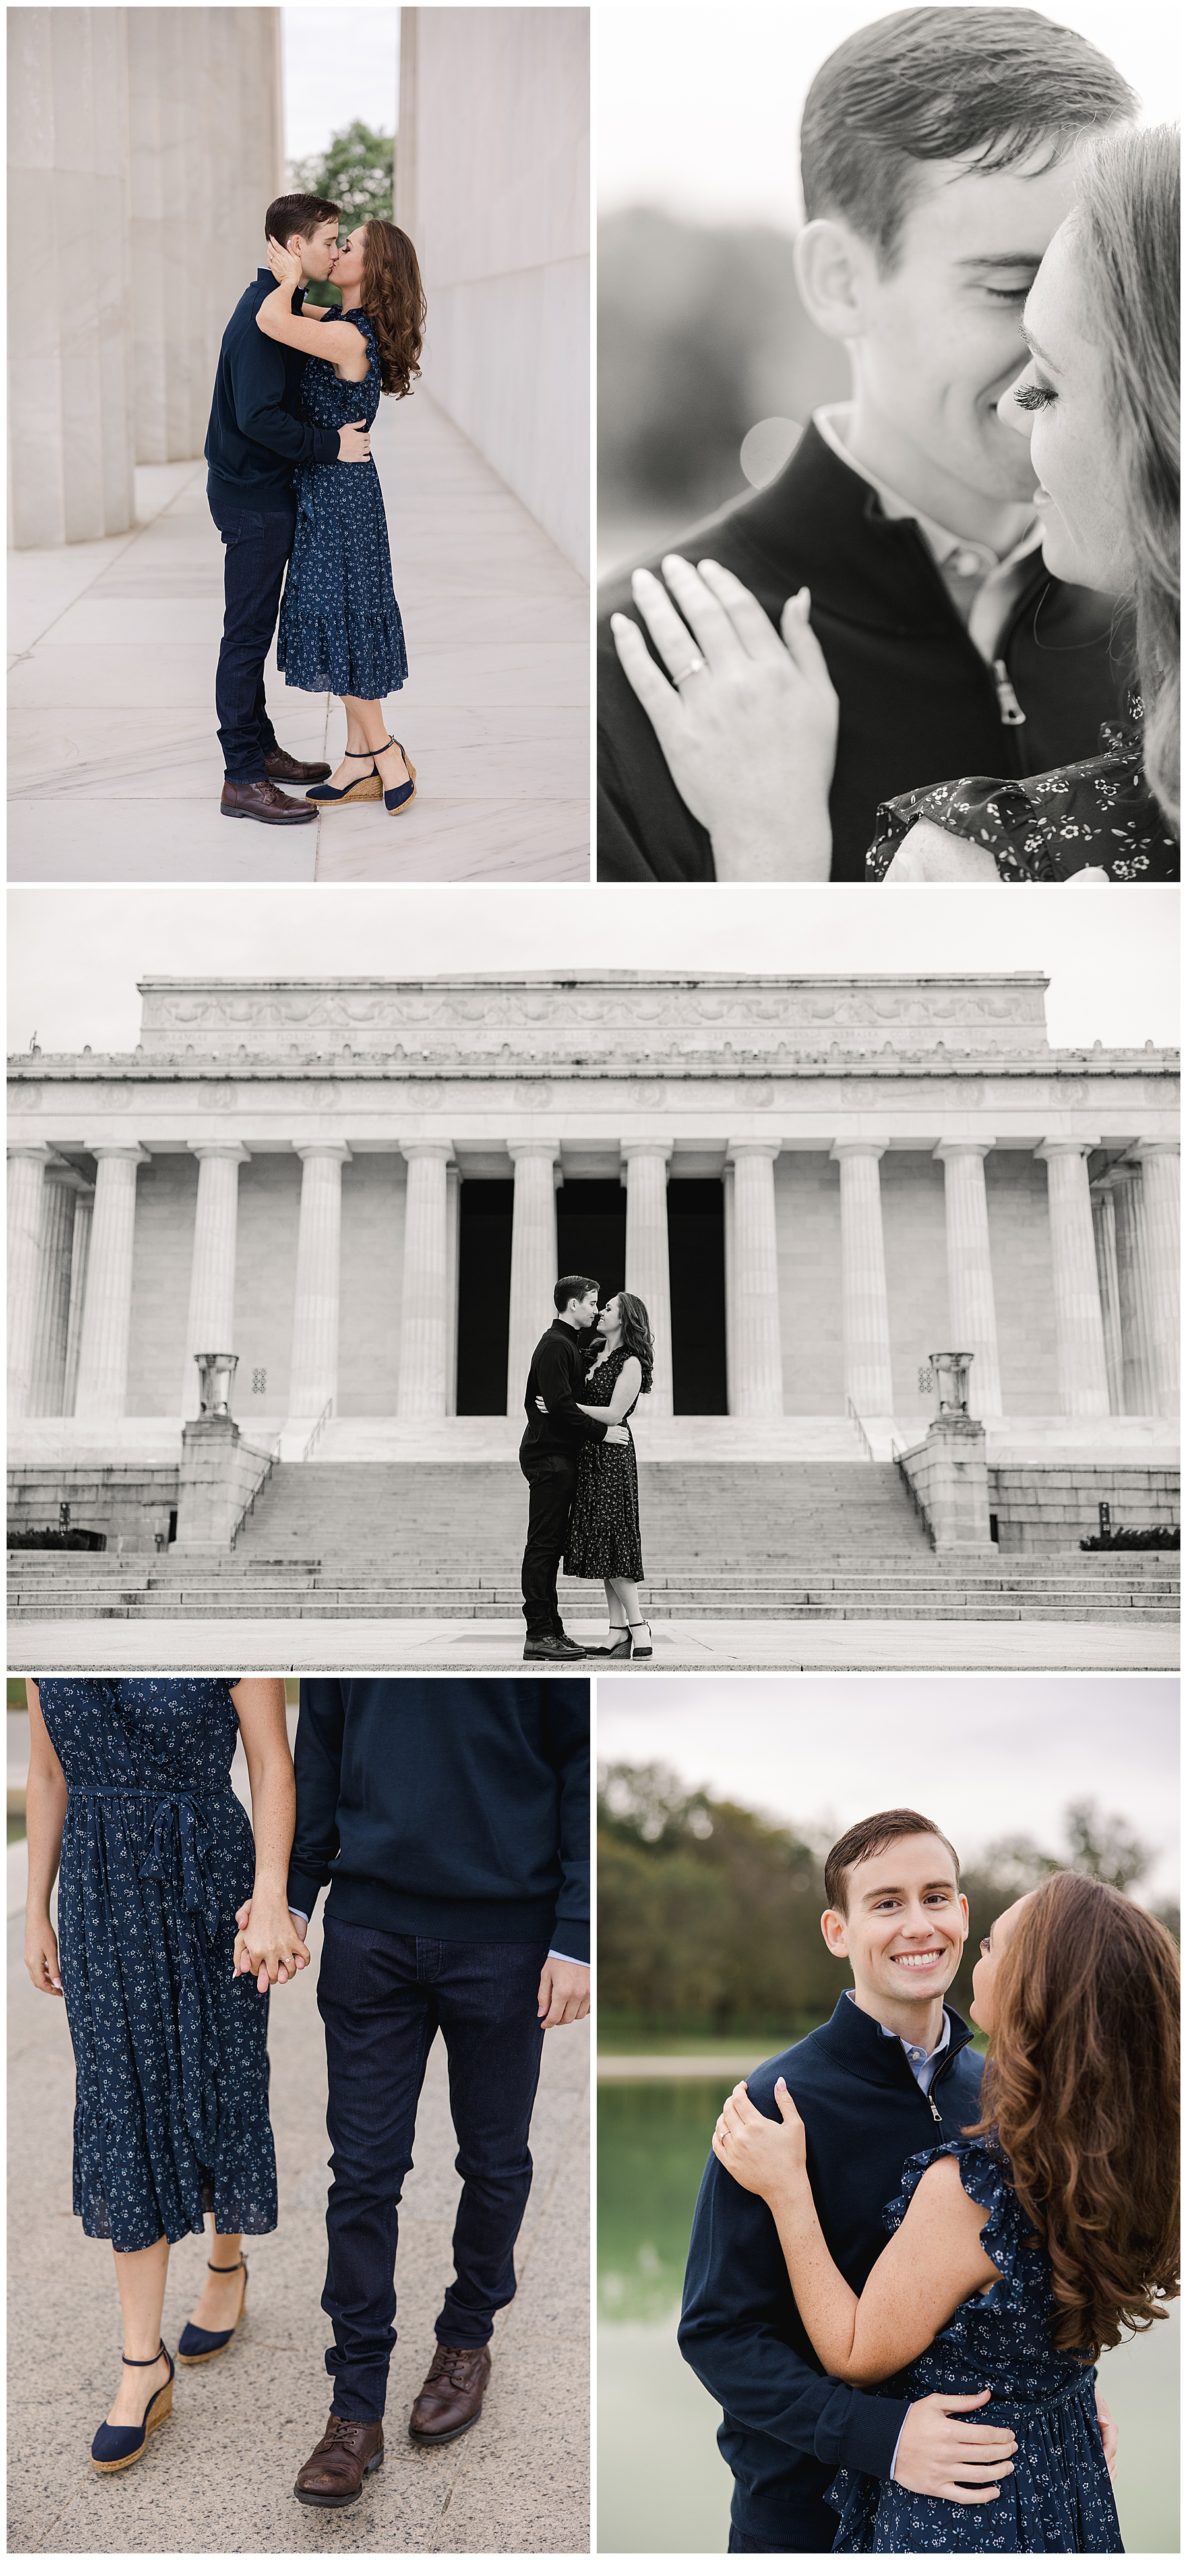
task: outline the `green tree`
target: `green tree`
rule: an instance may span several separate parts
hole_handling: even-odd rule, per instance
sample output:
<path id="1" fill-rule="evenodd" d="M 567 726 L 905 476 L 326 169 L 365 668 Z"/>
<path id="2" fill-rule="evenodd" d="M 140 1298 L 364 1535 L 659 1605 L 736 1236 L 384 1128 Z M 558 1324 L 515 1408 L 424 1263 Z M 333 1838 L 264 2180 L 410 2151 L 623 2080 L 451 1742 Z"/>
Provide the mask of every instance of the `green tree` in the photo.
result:
<path id="1" fill-rule="evenodd" d="M 343 227 L 348 230 L 372 218 L 393 219 L 394 160 L 395 140 L 391 134 L 376 130 L 357 117 L 345 128 L 334 134 L 323 152 L 290 163 L 289 176 L 292 190 L 314 194 L 340 206 Z M 340 299 L 336 288 L 327 283 L 308 286 L 305 300 L 321 307 L 334 307 Z"/>

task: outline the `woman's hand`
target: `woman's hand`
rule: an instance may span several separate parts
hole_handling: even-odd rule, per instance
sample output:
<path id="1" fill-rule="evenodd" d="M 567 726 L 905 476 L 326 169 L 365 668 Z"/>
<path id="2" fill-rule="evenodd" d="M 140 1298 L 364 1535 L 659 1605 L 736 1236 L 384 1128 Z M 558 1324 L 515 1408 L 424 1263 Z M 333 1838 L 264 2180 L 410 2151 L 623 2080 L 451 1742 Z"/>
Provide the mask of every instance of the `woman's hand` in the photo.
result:
<path id="1" fill-rule="evenodd" d="M 34 1989 L 54 1997 L 63 1997 L 58 1942 L 48 1915 L 27 1918 L 24 1953 L 24 1961 Z"/>
<path id="2" fill-rule="evenodd" d="M 737 577 L 711 559 L 696 566 L 670 554 L 662 563 L 668 589 L 646 569 L 635 572 L 633 597 L 672 682 L 657 667 L 637 626 L 624 614 L 611 617 L 612 636 L 626 678 L 651 721 L 676 786 L 691 813 L 710 832 L 718 880 L 827 880 L 832 852 L 828 804 L 836 753 L 839 704 L 809 618 L 810 598 L 806 587 L 786 602 L 777 632 L 765 610 Z"/>
<path id="3" fill-rule="evenodd" d="M 957 882 L 974 885 L 996 885 L 1001 881 L 995 856 L 989 848 L 954 835 L 927 818 L 913 823 L 884 875 L 884 884 Z"/>
<path id="4" fill-rule="evenodd" d="M 713 2152 L 737 2183 L 769 2202 L 806 2177 L 806 2130 L 782 2077 L 778 2078 L 774 2094 L 781 2114 L 778 2123 L 761 2114 L 748 2097 L 745 2081 L 740 2081 L 726 2100 L 715 2129 L 712 2144 Z"/>
<path id="5" fill-rule="evenodd" d="M 257 1894 L 236 1913 L 237 1933 L 233 1957 L 233 1970 L 236 1975 L 253 1975 L 261 1995 L 272 1985 L 290 1980 L 311 1962 L 305 1943 L 307 1923 L 288 1909 L 283 1897 Z"/>
<path id="6" fill-rule="evenodd" d="M 290 293 L 298 288 L 302 281 L 302 270 L 300 258 L 276 241 L 268 239 L 268 262 L 272 273 L 278 285 L 284 286 Z"/>

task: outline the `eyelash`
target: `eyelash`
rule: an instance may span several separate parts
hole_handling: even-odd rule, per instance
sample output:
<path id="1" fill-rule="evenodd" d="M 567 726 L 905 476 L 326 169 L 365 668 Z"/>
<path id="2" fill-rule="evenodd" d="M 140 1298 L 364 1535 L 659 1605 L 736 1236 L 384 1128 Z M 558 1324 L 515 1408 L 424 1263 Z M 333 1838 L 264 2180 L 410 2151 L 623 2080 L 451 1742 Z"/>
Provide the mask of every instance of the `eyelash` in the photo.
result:
<path id="1" fill-rule="evenodd" d="M 1050 388 L 1038 383 L 1022 383 L 1015 387 L 1013 395 L 1015 402 L 1024 409 L 1035 411 L 1047 408 L 1056 400 L 1057 394 Z"/>

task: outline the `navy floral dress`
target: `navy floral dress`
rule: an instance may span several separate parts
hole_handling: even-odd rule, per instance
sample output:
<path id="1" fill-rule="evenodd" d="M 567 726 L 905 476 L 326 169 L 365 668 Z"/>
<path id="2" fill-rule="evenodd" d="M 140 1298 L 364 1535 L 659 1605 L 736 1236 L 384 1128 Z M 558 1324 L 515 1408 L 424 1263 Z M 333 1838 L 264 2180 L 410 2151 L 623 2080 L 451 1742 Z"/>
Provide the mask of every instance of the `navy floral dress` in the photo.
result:
<path id="1" fill-rule="evenodd" d="M 626 1445 L 582 1440 L 564 1555 L 565 1572 L 576 1578 L 604 1579 L 617 1576 L 639 1583 L 643 1578 L 636 1453 L 629 1431 Z M 623 1344 L 587 1368 L 580 1402 L 598 1406 L 607 1405 L 629 1353 Z"/>
<path id="2" fill-rule="evenodd" d="M 58 1927 L 63 1989 L 76 2066 L 74 2208 L 87 2232 L 127 2252 L 202 2230 L 204 2208 L 224 2232 L 272 2230 L 277 2222 L 276 2167 L 268 2113 L 267 1996 L 232 1970 L 236 1910 L 252 1891 L 255 1854 L 250 1823 L 229 1782 L 239 1725 L 227 1681 L 205 1679 L 52 1679 L 37 1684 L 44 1719 L 69 1787 L 58 1890 Z"/>
<path id="3" fill-rule="evenodd" d="M 956 2506 L 843 2468 L 828 2494 L 841 2519 L 833 2547 L 837 2552 L 901 2552 L 1122 2553 L 1120 2530 L 1095 2410 L 1096 2372 L 1050 2344 L 1051 2285 L 1049 2260 L 1018 2202 L 1004 2160 L 988 2142 L 959 2138 L 907 2162 L 900 2193 L 885 2210 L 887 2227 L 898 2229 L 918 2181 L 932 2161 L 949 2153 L 957 2159 L 965 2192 L 989 2211 L 980 2246 L 1001 2272 L 1001 2281 L 960 2306 L 947 2326 L 907 2370 L 878 2387 L 884 2395 L 917 2399 L 933 2392 L 964 2394 L 990 2386 L 992 2398 L 974 2418 L 1013 2429 L 1018 2446 L 1012 2475 L 999 2481 L 1000 2497 L 984 2505 Z"/>
<path id="4" fill-rule="evenodd" d="M 880 882 L 914 823 L 927 819 L 951 834 L 990 849 L 1003 882 L 1062 881 L 1084 868 L 1099 867 L 1118 882 L 1165 882 L 1179 878 L 1179 848 L 1149 790 L 1142 764 L 1142 711 L 1139 697 L 1132 695 L 1126 722 L 1102 725 L 1098 755 L 1025 780 L 962 779 L 902 795 L 878 808 L 876 839 L 866 858 L 867 878 Z"/>
<path id="5" fill-rule="evenodd" d="M 378 701 L 401 688 L 408 677 L 408 663 L 400 611 L 394 595 L 382 491 L 373 459 L 363 463 L 309 463 L 296 467 L 296 525 L 279 620 L 276 658 L 287 684 L 298 689 Z M 324 318 L 353 323 L 367 342 L 369 364 L 363 383 L 340 382 L 331 362 L 312 356 L 305 361 L 301 383 L 301 418 L 326 428 L 374 422 L 380 399 L 379 353 L 373 324 L 362 311 L 331 311 Z"/>

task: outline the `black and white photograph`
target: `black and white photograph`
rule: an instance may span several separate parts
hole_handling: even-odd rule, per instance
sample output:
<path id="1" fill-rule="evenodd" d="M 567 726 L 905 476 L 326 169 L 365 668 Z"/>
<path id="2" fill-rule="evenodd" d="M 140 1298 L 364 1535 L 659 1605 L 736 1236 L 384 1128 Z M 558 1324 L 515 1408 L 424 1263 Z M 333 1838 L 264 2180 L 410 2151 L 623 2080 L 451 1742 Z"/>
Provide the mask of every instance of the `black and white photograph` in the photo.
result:
<path id="1" fill-rule="evenodd" d="M 232 942 L 220 892 L 77 892 L 10 891 L 9 1447 L 12 1653 L 17 1669 L 154 1670 L 235 1659 L 293 1668 L 556 1670 L 614 1660 L 641 1677 L 669 1667 L 1170 1667 L 1178 1657 L 1178 895 L 986 902 L 937 887 L 882 909 L 828 886 L 799 892 L 782 938 L 748 890 L 647 905 L 602 889 L 470 892 L 365 890 L 239 891 Z"/>
<path id="2" fill-rule="evenodd" d="M 833 0 L 822 11 L 704 6 L 602 11 L 598 41 L 599 415 L 598 877 L 619 882 L 1144 882 L 1178 879 L 1178 43 L 1169 14 L 1077 3 L 1053 13 L 1001 5 L 882 9 Z"/>

